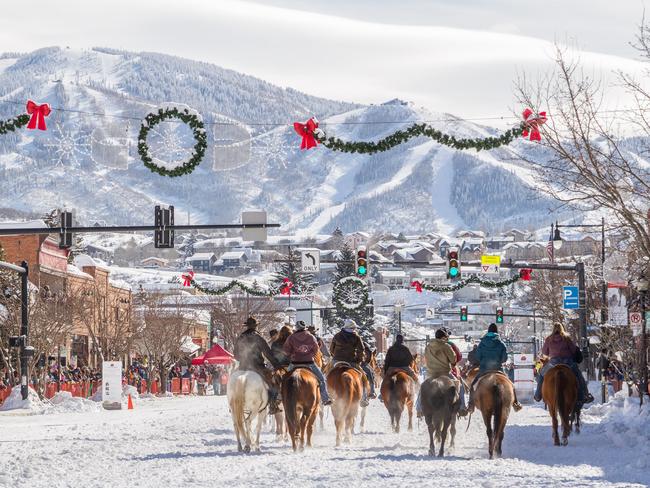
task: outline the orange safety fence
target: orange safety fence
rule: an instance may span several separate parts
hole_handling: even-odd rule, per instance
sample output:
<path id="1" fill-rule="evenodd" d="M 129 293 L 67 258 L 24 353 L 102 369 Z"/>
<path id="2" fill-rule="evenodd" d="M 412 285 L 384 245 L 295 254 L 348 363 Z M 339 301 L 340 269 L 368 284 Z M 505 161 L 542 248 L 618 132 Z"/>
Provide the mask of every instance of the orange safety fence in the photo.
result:
<path id="1" fill-rule="evenodd" d="M 172 378 L 171 383 L 171 392 L 174 394 L 180 394 L 181 392 L 181 379 L 179 378 Z"/>
<path id="2" fill-rule="evenodd" d="M 182 378 L 181 386 L 181 390 L 182 394 L 190 394 L 192 390 L 192 383 L 190 379 L 188 378 Z"/>

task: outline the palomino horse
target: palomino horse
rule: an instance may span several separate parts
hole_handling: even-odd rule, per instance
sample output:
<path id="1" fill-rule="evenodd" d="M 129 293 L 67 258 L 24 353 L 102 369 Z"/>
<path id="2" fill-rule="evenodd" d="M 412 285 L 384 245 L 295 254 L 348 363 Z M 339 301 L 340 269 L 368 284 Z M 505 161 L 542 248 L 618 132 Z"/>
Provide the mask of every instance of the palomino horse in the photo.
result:
<path id="1" fill-rule="evenodd" d="M 319 383 L 317 378 L 308 368 L 297 368 L 285 376 L 282 382 L 282 398 L 288 431 L 292 441 L 293 450 L 304 450 L 305 440 L 305 433 L 307 438 L 307 446 L 311 447 L 311 439 L 313 432 L 313 427 L 319 407 L 320 401 Z"/>
<path id="2" fill-rule="evenodd" d="M 364 386 L 367 381 L 365 374 L 346 363 L 339 363 L 329 370 L 327 377 L 327 381 L 328 389 L 333 401 L 332 408 L 336 429 L 336 446 L 340 446 L 342 440 L 347 443 L 351 442 L 351 437 L 353 433 L 355 420 L 359 412 L 359 408 Z"/>
<path id="3" fill-rule="evenodd" d="M 488 452 L 491 460 L 495 453 L 499 458 L 502 453 L 502 444 L 505 428 L 508 418 L 515 396 L 513 386 L 507 376 L 499 372 L 488 372 L 479 380 L 475 387 L 474 402 L 476 407 L 481 411 L 486 428 L 489 444 Z"/>
<path id="4" fill-rule="evenodd" d="M 568 438 L 572 429 L 573 420 L 576 419 L 576 433 L 579 433 L 580 425 L 580 409 L 577 403 L 578 387 L 577 380 L 573 371 L 566 365 L 560 364 L 551 368 L 544 376 L 544 381 L 542 387 L 542 395 L 552 420 L 553 437 L 555 446 L 560 446 L 560 439 L 558 431 L 558 415 L 559 415 L 563 431 L 561 445 L 566 446 L 568 443 Z"/>
<path id="5" fill-rule="evenodd" d="M 385 376 L 382 382 L 380 391 L 383 402 L 387 409 L 390 416 L 392 429 L 395 433 L 399 433 L 401 416 L 405 407 L 407 408 L 408 416 L 408 431 L 412 431 L 413 408 L 417 384 L 404 370 L 394 369 L 390 374 Z M 417 371 L 417 354 L 411 364 L 412 371 Z"/>
<path id="6" fill-rule="evenodd" d="M 453 447 L 456 433 L 455 424 L 461 403 L 460 394 L 460 387 L 457 381 L 447 376 L 442 376 L 437 378 L 429 378 L 421 385 L 420 396 L 422 410 L 428 429 L 430 442 L 429 451 L 430 456 L 435 455 L 434 433 L 440 445 L 438 456 L 443 458 L 445 444 L 448 432 L 452 435 L 450 447 Z"/>
<path id="7" fill-rule="evenodd" d="M 227 388 L 227 397 L 230 408 L 239 451 L 250 452 L 252 447 L 254 451 L 260 451 L 259 442 L 260 434 L 267 410 L 268 402 L 268 393 L 266 384 L 258 373 L 253 371 L 237 370 L 230 377 Z M 252 434 L 252 422 L 257 419 L 255 440 Z"/>

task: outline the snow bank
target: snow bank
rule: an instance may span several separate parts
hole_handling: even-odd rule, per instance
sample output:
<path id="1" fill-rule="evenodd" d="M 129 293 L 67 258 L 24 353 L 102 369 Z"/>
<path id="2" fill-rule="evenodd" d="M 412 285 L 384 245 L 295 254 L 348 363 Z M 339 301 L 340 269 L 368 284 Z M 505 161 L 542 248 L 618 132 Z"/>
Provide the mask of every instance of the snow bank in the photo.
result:
<path id="1" fill-rule="evenodd" d="M 82 412 L 92 412 L 101 410 L 101 405 L 94 401 L 88 399 L 77 397 L 73 397 L 71 392 L 61 391 L 56 393 L 54 397 L 50 401 L 53 407 L 48 413 L 59 413 Z"/>
<path id="2" fill-rule="evenodd" d="M 25 400 L 22 399 L 20 387 L 14 387 L 11 392 L 10 395 L 3 403 L 0 407 L 0 411 L 5 411 L 16 410 L 18 409 L 27 411 L 31 413 L 41 413 L 46 409 L 46 405 L 41 401 L 37 394 L 33 389 L 29 388 L 28 393 L 28 398 Z"/>
<path id="3" fill-rule="evenodd" d="M 595 405 L 584 411 L 586 415 L 602 417 L 601 426 L 606 436 L 616 448 L 633 448 L 638 455 L 628 460 L 633 462 L 626 467 L 630 468 L 644 469 L 650 465 L 650 416 L 650 405 L 646 404 L 640 409 L 639 399 L 629 397 L 621 392 L 617 392 L 613 399 L 603 405 Z"/>

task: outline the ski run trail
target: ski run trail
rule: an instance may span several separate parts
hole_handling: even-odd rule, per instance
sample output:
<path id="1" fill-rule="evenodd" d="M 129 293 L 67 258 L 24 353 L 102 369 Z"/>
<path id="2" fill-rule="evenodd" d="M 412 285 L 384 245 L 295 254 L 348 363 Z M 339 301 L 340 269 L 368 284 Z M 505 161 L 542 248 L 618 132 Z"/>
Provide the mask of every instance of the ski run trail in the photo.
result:
<path id="1" fill-rule="evenodd" d="M 352 444 L 334 448 L 334 428 L 331 413 L 326 410 L 324 431 L 316 428 L 313 448 L 294 455 L 288 442 L 276 441 L 269 422 L 265 427 L 261 441 L 261 453 L 238 454 L 226 399 L 220 396 L 138 399 L 134 410 L 109 411 L 81 408 L 68 410 L 55 407 L 37 414 L 19 410 L 0 413 L 0 487 L 136 487 L 151 488 L 192 487 L 383 487 L 525 487 L 648 486 L 650 476 L 647 448 L 612 437 L 612 428 L 605 423 L 602 412 L 584 416 L 583 434 L 570 436 L 569 447 L 553 447 L 551 437 L 550 420 L 544 408 L 528 405 L 520 412 L 511 414 L 505 434 L 503 459 L 487 459 L 487 441 L 481 417 L 474 415 L 468 432 L 466 420 L 459 420 L 456 444 L 443 459 L 428 457 L 428 439 L 425 423 L 414 421 L 414 430 L 408 433 L 404 418 L 400 435 L 390 432 L 387 412 L 379 400 L 372 401 L 367 413 L 366 432 L 355 434 Z M 649 429 L 648 424 L 643 422 L 641 429 Z"/>

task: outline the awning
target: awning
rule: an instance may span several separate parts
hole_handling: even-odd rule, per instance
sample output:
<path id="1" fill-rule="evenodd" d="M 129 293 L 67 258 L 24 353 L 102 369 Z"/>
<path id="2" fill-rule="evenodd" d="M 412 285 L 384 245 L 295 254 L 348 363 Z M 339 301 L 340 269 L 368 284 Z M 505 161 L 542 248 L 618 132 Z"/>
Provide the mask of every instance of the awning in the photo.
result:
<path id="1" fill-rule="evenodd" d="M 234 356 L 229 352 L 224 349 L 218 344 L 214 344 L 213 347 L 204 354 L 193 359 L 191 362 L 194 365 L 203 365 L 207 363 L 212 365 L 217 364 L 226 365 L 224 364 L 229 364 L 234 360 Z"/>

